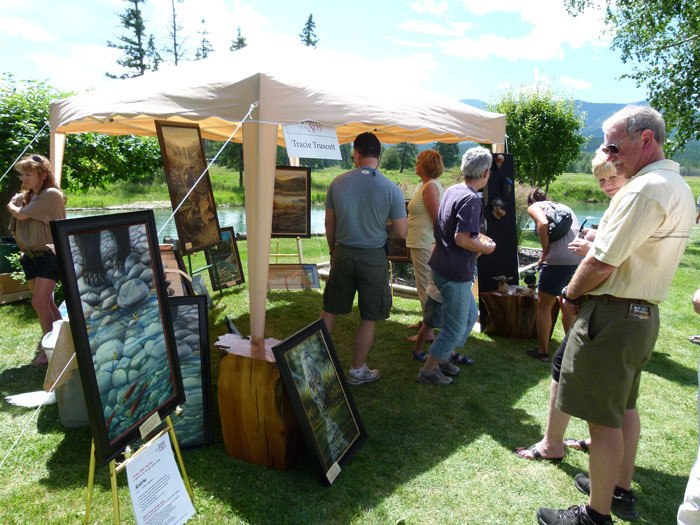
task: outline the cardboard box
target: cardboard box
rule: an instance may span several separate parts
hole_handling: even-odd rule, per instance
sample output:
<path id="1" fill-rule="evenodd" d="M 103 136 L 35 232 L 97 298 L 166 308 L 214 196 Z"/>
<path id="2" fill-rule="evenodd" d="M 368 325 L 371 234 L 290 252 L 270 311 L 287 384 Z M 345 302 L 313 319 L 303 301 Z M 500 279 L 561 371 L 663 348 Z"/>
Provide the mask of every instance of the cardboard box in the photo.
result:
<path id="1" fill-rule="evenodd" d="M 0 295 L 11 294 L 15 293 L 29 290 L 28 285 L 12 278 L 12 273 L 0 273 Z"/>

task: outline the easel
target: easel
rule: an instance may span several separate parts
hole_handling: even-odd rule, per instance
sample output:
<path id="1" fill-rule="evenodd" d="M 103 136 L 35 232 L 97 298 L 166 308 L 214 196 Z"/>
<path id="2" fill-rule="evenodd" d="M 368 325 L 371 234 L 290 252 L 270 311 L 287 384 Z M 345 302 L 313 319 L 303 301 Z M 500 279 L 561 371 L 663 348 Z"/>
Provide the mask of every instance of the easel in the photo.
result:
<path id="1" fill-rule="evenodd" d="M 120 525 L 120 516 L 118 495 L 117 488 L 117 474 L 125 469 L 127 464 L 154 441 L 159 438 L 168 431 L 176 455 L 183 480 L 186 488 L 191 500 L 193 500 L 193 492 L 187 475 L 177 439 L 174 430 L 170 416 L 165 417 L 165 426 L 158 432 L 135 453 L 126 458 L 123 462 L 117 465 L 116 460 L 111 460 L 109 464 L 113 511 L 113 525 Z M 94 439 L 91 445 L 88 482 L 88 490 L 86 502 L 85 520 L 84 521 L 85 525 L 89 524 L 94 483 L 95 465 L 96 461 Z"/>
<path id="2" fill-rule="evenodd" d="M 276 258 L 275 263 L 279 262 L 279 257 L 297 257 L 300 264 L 304 264 L 303 255 L 302 242 L 301 237 L 296 237 L 296 241 L 297 253 L 270 253 L 269 256 L 270 258 L 274 257 Z M 280 249 L 279 245 L 280 241 L 278 237 L 275 242 L 275 252 L 279 252 Z"/>

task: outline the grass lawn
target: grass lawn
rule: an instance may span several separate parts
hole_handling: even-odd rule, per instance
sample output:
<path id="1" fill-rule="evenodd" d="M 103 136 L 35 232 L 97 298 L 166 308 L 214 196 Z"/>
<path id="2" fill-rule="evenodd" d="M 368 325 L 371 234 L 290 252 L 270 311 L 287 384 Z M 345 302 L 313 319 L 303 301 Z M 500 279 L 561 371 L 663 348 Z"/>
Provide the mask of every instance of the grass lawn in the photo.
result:
<path id="1" fill-rule="evenodd" d="M 560 465 L 522 460 L 512 453 L 513 447 L 532 444 L 543 434 L 550 380 L 550 367 L 524 355 L 534 341 L 493 337 L 475 332 L 468 341 L 467 351 L 477 364 L 463 369 L 452 386 L 443 388 L 416 384 L 415 378 L 421 364 L 411 358 L 408 325 L 419 318 L 419 301 L 396 297 L 390 319 L 378 324 L 375 346 L 370 353 L 369 364 L 380 369 L 383 376 L 377 383 L 350 387 L 370 438 L 329 488 L 321 486 L 311 455 L 305 453 L 291 469 L 278 472 L 227 457 L 221 438 L 215 387 L 218 374 L 218 351 L 212 347 L 214 444 L 206 448 L 184 452 L 184 460 L 194 490 L 196 514 L 190 524 L 501 524 L 533 524 L 539 506 L 567 507 L 587 500 L 572 484 L 575 473 L 587 470 L 587 455 L 571 451 Z M 3 396 L 41 389 L 44 371 L 28 365 L 41 331 L 29 302 L 1 305 L 0 360 L 0 524 L 70 524 L 83 522 L 91 434 L 87 428 L 67 429 L 61 425 L 56 404 L 39 412 L 6 404 Z M 700 263 L 700 229 L 696 229 L 667 301 L 661 307 L 662 325 L 656 351 L 644 374 L 639 407 L 643 423 L 635 485 L 643 524 L 673 523 L 697 449 L 696 379 L 698 347 L 688 342 L 687 336 L 700 332 L 700 319 L 692 310 L 689 298 L 697 286 Z M 321 306 L 321 291 L 271 291 L 268 296 L 266 336 L 283 339 L 317 319 Z M 248 294 L 245 285 L 213 294 L 214 306 L 209 316 L 211 342 L 226 331 L 222 317 L 227 314 L 244 333 L 248 333 Z M 97 467 L 92 513 L 93 523 L 111 523 L 112 509 L 108 467 Z M 349 365 L 358 314 L 338 317 L 332 337 L 344 367 Z M 134 524 L 125 475 L 118 476 L 122 523 Z M 304 239 L 304 254 L 311 261 L 327 259 L 324 238 Z M 584 423 L 573 421 L 567 434 L 578 439 L 588 435 Z M 558 323 L 551 346 L 553 350 L 563 335 Z M 204 266 L 202 255 L 193 258 L 193 268 Z M 242 259 L 246 257 L 245 243 L 239 243 Z"/>

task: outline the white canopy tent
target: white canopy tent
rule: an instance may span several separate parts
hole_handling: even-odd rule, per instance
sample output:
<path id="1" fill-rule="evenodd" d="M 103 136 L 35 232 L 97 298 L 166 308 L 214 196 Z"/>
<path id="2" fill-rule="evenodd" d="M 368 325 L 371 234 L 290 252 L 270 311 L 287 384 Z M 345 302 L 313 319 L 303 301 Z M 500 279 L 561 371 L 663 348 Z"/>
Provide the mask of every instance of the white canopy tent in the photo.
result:
<path id="1" fill-rule="evenodd" d="M 241 50 L 130 79 L 115 82 L 113 87 L 80 94 L 51 104 L 51 163 L 60 182 L 66 133 L 97 132 L 112 134 L 156 135 L 154 119 L 199 123 L 203 138 L 224 141 L 239 127 L 232 140 L 243 143 L 245 163 L 244 171 L 251 337 L 258 342 L 264 338 L 268 262 L 270 245 L 276 151 L 276 145 L 285 145 L 281 125 L 311 120 L 336 128 L 340 143 L 350 143 L 360 132 L 373 131 L 383 143 L 394 144 L 404 142 L 423 144 L 437 141 L 449 143 L 468 141 L 495 144 L 505 143 L 505 117 L 500 114 L 485 112 L 464 104 L 407 88 L 405 80 L 384 83 L 366 63 L 353 63 L 349 58 L 306 47 L 261 50 L 249 46 Z M 343 75 L 337 72 L 337 65 L 342 65 Z"/>

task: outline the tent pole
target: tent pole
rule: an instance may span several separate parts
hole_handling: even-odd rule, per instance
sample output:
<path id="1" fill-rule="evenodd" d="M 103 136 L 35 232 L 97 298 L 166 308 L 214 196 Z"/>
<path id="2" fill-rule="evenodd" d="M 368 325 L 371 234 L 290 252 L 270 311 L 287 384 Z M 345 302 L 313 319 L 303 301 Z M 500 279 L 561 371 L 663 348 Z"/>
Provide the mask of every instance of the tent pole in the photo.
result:
<path id="1" fill-rule="evenodd" d="M 248 266 L 248 286 L 250 309 L 250 332 L 253 345 L 262 345 L 265 335 L 265 323 L 268 269 L 269 261 L 276 158 L 277 124 L 253 122 L 244 122 L 243 127 L 244 171 Z"/>

